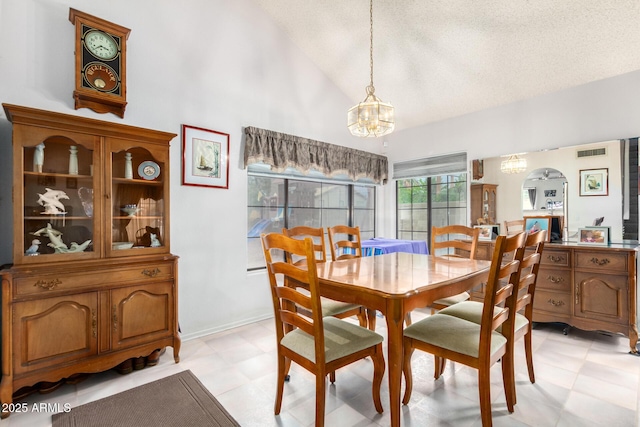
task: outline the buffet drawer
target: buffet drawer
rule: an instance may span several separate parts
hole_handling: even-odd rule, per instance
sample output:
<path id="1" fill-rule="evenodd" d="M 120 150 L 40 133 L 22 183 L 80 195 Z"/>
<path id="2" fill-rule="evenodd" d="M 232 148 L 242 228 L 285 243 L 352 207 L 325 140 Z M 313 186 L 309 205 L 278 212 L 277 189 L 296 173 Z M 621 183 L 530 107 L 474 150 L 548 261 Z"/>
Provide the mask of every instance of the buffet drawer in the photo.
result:
<path id="1" fill-rule="evenodd" d="M 627 254 L 615 253 L 576 251 L 575 256 L 576 268 L 594 268 L 600 270 L 606 270 L 611 272 L 626 273 L 628 268 L 627 263 Z"/>
<path id="2" fill-rule="evenodd" d="M 570 267 L 571 263 L 570 250 L 549 250 L 545 247 L 542 254 L 541 261 L 541 265 L 557 266 L 564 267 Z"/>
<path id="3" fill-rule="evenodd" d="M 571 311 L 571 295 L 569 294 L 547 291 L 539 288 L 536 292 L 534 302 L 534 309 L 542 311 L 565 315 L 570 315 Z"/>
<path id="4" fill-rule="evenodd" d="M 45 292 L 70 290 L 87 287 L 105 285 L 154 282 L 174 279 L 173 262 L 166 263 L 158 263 L 140 264 L 108 269 L 97 270 L 88 275 L 86 271 L 71 272 L 67 271 L 63 274 L 35 274 L 28 277 L 19 277 L 14 280 L 15 292 L 16 296 L 42 293 Z"/>
<path id="5" fill-rule="evenodd" d="M 540 267 L 538 274 L 536 285 L 536 290 L 545 289 L 560 292 L 571 292 L 571 270 L 563 269 L 556 269 Z"/>

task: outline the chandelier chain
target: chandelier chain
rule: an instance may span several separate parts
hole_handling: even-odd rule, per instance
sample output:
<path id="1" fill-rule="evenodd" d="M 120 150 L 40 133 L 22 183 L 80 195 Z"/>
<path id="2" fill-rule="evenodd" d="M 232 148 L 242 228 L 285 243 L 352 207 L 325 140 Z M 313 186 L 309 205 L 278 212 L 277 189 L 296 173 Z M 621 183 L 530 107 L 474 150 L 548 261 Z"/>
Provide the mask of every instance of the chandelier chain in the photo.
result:
<path id="1" fill-rule="evenodd" d="M 370 0 L 370 86 L 373 90 L 374 87 L 373 80 L 373 0 Z"/>

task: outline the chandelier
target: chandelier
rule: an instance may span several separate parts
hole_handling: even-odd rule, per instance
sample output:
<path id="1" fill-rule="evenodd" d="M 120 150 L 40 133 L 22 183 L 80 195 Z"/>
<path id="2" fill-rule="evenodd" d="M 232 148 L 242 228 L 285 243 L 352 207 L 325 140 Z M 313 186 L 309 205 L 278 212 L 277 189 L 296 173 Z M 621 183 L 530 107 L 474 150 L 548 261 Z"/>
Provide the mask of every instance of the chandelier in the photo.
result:
<path id="1" fill-rule="evenodd" d="M 520 158 L 516 155 L 511 155 L 508 159 L 501 162 L 501 172 L 509 174 L 520 173 L 525 171 L 527 167 L 527 163 L 526 159 Z"/>
<path id="2" fill-rule="evenodd" d="M 394 108 L 391 104 L 383 102 L 379 98 L 375 96 L 375 89 L 373 83 L 373 8 L 372 6 L 373 0 L 370 0 L 370 83 L 366 88 L 367 95 L 365 99 L 348 111 L 348 127 L 352 135 L 360 137 L 378 137 L 386 135 L 392 132 L 395 128 L 394 113 Z"/>

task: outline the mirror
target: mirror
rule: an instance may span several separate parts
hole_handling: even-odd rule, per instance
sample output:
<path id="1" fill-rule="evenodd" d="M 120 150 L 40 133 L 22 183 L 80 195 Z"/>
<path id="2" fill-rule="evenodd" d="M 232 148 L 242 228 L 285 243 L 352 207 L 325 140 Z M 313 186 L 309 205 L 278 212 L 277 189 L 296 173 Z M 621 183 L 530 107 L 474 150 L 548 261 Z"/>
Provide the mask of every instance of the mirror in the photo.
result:
<path id="1" fill-rule="evenodd" d="M 637 212 L 639 207 L 623 207 L 623 192 L 630 194 L 638 194 L 638 180 L 628 180 L 624 183 L 622 173 L 626 150 L 629 140 L 624 144 L 619 140 L 614 140 L 522 154 L 518 156 L 527 160 L 527 168 L 525 172 L 513 174 L 507 174 L 500 171 L 500 164 L 509 156 L 486 158 L 482 160 L 483 178 L 472 181 L 497 185 L 496 221 L 500 224 L 526 216 L 543 215 L 564 215 L 566 231 L 563 236 L 565 240 L 576 241 L 579 228 L 593 225 L 595 218 L 604 217 L 602 225 L 611 227 L 611 242 L 623 241 L 623 217 L 631 210 Z M 585 175 L 584 171 L 606 169 L 608 185 L 606 194 L 596 195 L 581 194 L 581 176 Z M 637 146 L 638 139 L 633 137 L 632 142 Z M 628 205 L 629 196 L 625 198 Z"/>
<path id="2" fill-rule="evenodd" d="M 565 188 L 567 180 L 563 173 L 556 169 L 552 168 L 540 168 L 534 170 L 525 177 L 522 186 L 522 206 L 523 216 L 540 215 L 564 215 L 564 202 Z"/>

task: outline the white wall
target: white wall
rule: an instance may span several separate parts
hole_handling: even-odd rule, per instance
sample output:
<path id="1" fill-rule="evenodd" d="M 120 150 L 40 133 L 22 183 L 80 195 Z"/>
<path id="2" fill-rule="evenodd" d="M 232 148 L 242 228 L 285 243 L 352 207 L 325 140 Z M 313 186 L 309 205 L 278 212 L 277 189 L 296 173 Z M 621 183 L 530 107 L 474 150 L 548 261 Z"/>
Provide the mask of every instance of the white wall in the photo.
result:
<path id="1" fill-rule="evenodd" d="M 246 273 L 246 171 L 242 169 L 241 135 L 243 126 L 256 126 L 389 155 L 392 161 L 467 150 L 471 159 L 496 155 L 511 151 L 525 151 L 640 135 L 640 72 L 529 100 L 393 134 L 386 138 L 387 148 L 382 141 L 360 140 L 346 133 L 345 116 L 354 100 L 346 98 L 290 41 L 251 0 L 152 0 L 98 2 L 91 0 L 1 0 L 0 5 L 0 101 L 180 134 L 181 123 L 229 133 L 231 148 L 229 190 L 181 186 L 181 136 L 171 142 L 171 214 L 172 252 L 179 255 L 179 318 L 184 338 L 205 334 L 273 315 L 265 273 Z M 74 62 L 74 28 L 68 19 L 69 6 L 132 29 L 128 42 L 127 110 L 124 119 L 73 108 Z M 11 159 L 8 153 L 10 125 L 2 115 L 0 127 L 0 264 L 11 262 L 10 205 Z M 379 196 L 378 235 L 395 236 L 395 190 L 393 184 L 384 186 Z"/>
<path id="2" fill-rule="evenodd" d="M 346 128 L 346 112 L 354 101 L 345 97 L 260 9 L 251 0 L 152 0 L 143 1 L 111 0 L 102 3 L 91 0 L 1 0 L 0 5 L 0 101 L 176 133 L 171 145 L 171 251 L 179 256 L 179 318 L 183 336 L 188 337 L 222 329 L 273 315 L 265 273 L 246 274 L 246 171 L 242 169 L 242 127 L 254 126 L 368 150 L 371 142 L 350 136 Z M 124 120 L 110 114 L 98 114 L 88 109 L 74 110 L 72 95 L 74 88 L 74 25 L 68 20 L 69 6 L 132 29 L 127 45 L 127 107 Z M 181 123 L 231 134 L 229 190 L 181 186 Z M 11 191 L 9 124 L 3 114 L 0 118 L 0 184 L 0 210 L 3 225 L 0 231 L 0 264 L 11 262 L 10 214 Z"/>

